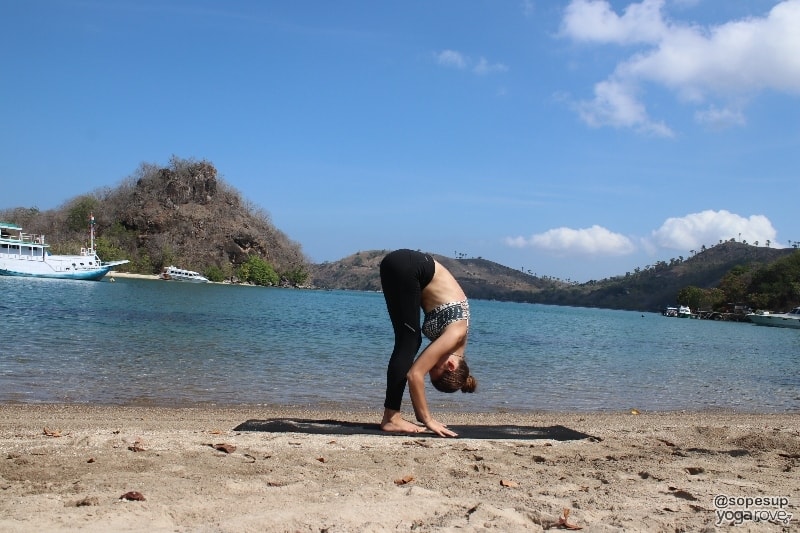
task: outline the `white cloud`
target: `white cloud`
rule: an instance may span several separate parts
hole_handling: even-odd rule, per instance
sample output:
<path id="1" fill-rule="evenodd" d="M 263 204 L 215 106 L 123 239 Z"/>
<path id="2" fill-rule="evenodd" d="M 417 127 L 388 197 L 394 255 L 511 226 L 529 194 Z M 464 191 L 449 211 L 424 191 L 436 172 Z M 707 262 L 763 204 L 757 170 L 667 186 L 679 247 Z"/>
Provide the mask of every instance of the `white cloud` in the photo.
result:
<path id="1" fill-rule="evenodd" d="M 721 100 L 723 110 L 731 100 L 740 108 L 742 103 L 760 91 L 771 90 L 800 95 L 800 22 L 800 0 L 784 0 L 777 3 L 764 17 L 753 17 L 708 27 L 666 20 L 663 13 L 664 0 L 646 0 L 628 5 L 620 17 L 606 0 L 572 0 L 565 11 L 561 32 L 562 36 L 584 43 L 631 45 L 636 50 L 625 60 L 621 61 L 607 79 L 594 85 L 594 98 L 576 106 L 582 118 L 592 126 L 629 127 L 657 135 L 671 135 L 667 126 L 649 117 L 645 104 L 639 99 L 642 85 L 649 83 L 671 90 L 681 101 L 696 105 Z M 707 112 L 699 114 L 700 121 L 740 125 L 745 123 L 742 111 L 733 111 L 726 117 Z"/>
<path id="2" fill-rule="evenodd" d="M 463 69 L 467 67 L 467 60 L 461 53 L 451 50 L 444 50 L 439 52 L 435 56 L 438 64 L 448 67 Z"/>
<path id="3" fill-rule="evenodd" d="M 647 237 L 637 238 L 638 246 L 628 237 L 597 225 L 580 229 L 561 227 L 527 237 L 520 236 L 504 238 L 506 246 L 517 248 L 533 248 L 561 255 L 621 256 L 631 254 L 640 249 L 652 256 L 662 249 L 669 249 L 685 251 L 699 250 L 704 246 L 711 247 L 721 241 L 735 240 L 765 246 L 768 240 L 771 247 L 783 247 L 775 240 L 777 233 L 770 220 L 764 215 L 741 216 L 725 210 L 707 210 L 680 217 L 670 217 Z"/>
<path id="4" fill-rule="evenodd" d="M 720 109 L 712 106 L 706 110 L 695 112 L 695 120 L 699 123 L 707 126 L 713 129 L 726 129 L 733 126 L 742 126 L 747 122 L 741 111 L 726 108 Z"/>
<path id="5" fill-rule="evenodd" d="M 661 9 L 665 0 L 644 0 L 638 4 L 632 4 L 626 7 L 622 16 L 617 15 L 606 0 L 573 0 L 566 8 L 561 30 L 562 35 L 578 41 L 624 44 L 641 43 L 657 43 L 668 31 L 661 15 Z"/>
<path id="6" fill-rule="evenodd" d="M 689 251 L 693 249 L 697 250 L 704 245 L 709 246 L 717 244 L 720 240 L 726 241 L 732 238 L 753 244 L 757 241 L 764 246 L 768 240 L 775 244 L 776 231 L 768 218 L 762 215 L 753 215 L 748 218 L 723 210 L 718 211 L 706 210 L 699 213 L 694 213 L 678 218 L 670 218 L 665 221 L 660 228 L 652 232 L 652 241 L 658 247 Z"/>
<path id="7" fill-rule="evenodd" d="M 536 7 L 533 0 L 522 0 L 522 12 L 526 17 L 530 17 L 534 15 L 536 11 Z"/>
<path id="8" fill-rule="evenodd" d="M 485 58 L 481 57 L 477 62 L 473 68 L 473 72 L 477 74 L 482 75 L 490 74 L 496 72 L 505 72 L 509 69 L 507 66 L 501 63 L 497 63 L 493 64 L 489 63 Z"/>
<path id="9" fill-rule="evenodd" d="M 529 238 L 520 237 L 506 238 L 506 244 L 513 247 L 532 247 L 556 253 L 594 255 L 625 255 L 633 252 L 635 247 L 629 238 L 597 225 L 588 228 L 576 229 L 563 227 L 549 230 L 543 233 L 533 235 Z"/>
<path id="10" fill-rule="evenodd" d="M 635 89 L 619 81 L 604 81 L 595 85 L 595 97 L 593 101 L 587 102 L 580 102 L 576 107 L 582 119 L 590 126 L 594 127 L 611 126 L 619 128 L 633 128 L 641 132 L 652 134 L 656 136 L 669 137 L 673 136 L 672 130 L 662 122 L 657 122 L 650 119 L 644 106 L 635 96 Z"/>
<path id="11" fill-rule="evenodd" d="M 468 69 L 476 75 L 484 75 L 508 71 L 508 67 L 501 63 L 490 63 L 486 58 L 482 57 L 474 60 L 460 52 L 448 49 L 435 53 L 435 58 L 437 63 L 442 66 L 462 70 Z"/>

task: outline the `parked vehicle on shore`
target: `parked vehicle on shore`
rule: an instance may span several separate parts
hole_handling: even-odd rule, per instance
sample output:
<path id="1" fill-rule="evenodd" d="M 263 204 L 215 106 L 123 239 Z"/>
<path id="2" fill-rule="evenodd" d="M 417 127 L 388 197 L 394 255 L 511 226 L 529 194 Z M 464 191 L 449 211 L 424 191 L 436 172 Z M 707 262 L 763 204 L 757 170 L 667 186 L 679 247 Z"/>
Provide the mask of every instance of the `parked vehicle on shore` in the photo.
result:
<path id="1" fill-rule="evenodd" d="M 199 283 L 205 283 L 209 282 L 209 279 L 197 272 L 178 268 L 173 266 L 165 267 L 164 268 L 159 277 L 164 280 L 169 280 L 190 282 Z"/>

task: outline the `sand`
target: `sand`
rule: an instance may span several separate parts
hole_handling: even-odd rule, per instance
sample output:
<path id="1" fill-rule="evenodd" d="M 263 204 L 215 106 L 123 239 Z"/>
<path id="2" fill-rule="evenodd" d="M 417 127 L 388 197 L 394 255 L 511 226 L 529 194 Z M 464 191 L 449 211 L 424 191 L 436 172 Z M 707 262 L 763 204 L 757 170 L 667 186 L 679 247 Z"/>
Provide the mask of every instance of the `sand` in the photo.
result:
<path id="1" fill-rule="evenodd" d="M 162 279 L 158 275 L 154 274 L 140 274 L 114 271 L 110 271 L 105 277 L 106 280 L 111 281 L 112 278 L 126 278 L 135 279 L 158 280 Z"/>
<path id="2" fill-rule="evenodd" d="M 0 531 L 182 531 L 235 532 L 262 531 L 342 532 L 353 531 L 535 531 L 564 528 L 564 509 L 570 510 L 565 523 L 590 531 L 715 531 L 718 520 L 730 531 L 800 531 L 800 418 L 796 415 L 758 415 L 719 413 L 436 414 L 438 419 L 451 424 L 510 424 L 540 427 L 560 425 L 592 436 L 572 441 L 444 439 L 429 435 L 401 436 L 244 432 L 233 430 L 245 421 L 284 417 L 375 421 L 377 413 L 310 412 L 298 409 L 240 408 L 172 408 L 50 405 L 0 405 Z M 734 499 L 723 509 L 720 495 Z"/>

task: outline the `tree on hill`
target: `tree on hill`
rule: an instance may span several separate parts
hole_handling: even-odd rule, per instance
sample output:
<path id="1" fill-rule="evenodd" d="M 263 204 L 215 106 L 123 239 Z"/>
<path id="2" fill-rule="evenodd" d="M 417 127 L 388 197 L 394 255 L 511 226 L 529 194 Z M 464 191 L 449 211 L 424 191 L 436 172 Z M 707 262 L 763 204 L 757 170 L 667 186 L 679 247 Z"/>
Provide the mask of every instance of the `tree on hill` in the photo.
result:
<path id="1" fill-rule="evenodd" d="M 788 309 L 800 304 L 800 250 L 769 263 L 765 264 L 756 263 L 744 265 L 736 265 L 725 274 L 717 287 L 704 289 L 693 286 L 684 287 L 678 293 L 678 303 L 688 305 L 694 309 L 701 309 L 721 311 L 729 311 L 732 303 L 759 309 Z"/>
<path id="2" fill-rule="evenodd" d="M 724 275 L 718 287 L 725 295 L 726 302 L 737 304 L 746 302 L 748 292 L 748 288 L 752 280 L 753 268 L 750 266 L 736 265 Z"/>
<path id="3" fill-rule="evenodd" d="M 693 286 L 688 286 L 679 291 L 677 297 L 677 303 L 680 305 L 685 305 L 694 310 L 715 310 L 724 305 L 727 300 L 724 292 L 718 288 L 701 288 Z"/>
<path id="4" fill-rule="evenodd" d="M 794 253 L 763 267 L 753 273 L 748 289 L 747 298 L 753 307 L 778 310 L 791 308 L 800 304 L 800 251 L 795 251 Z"/>

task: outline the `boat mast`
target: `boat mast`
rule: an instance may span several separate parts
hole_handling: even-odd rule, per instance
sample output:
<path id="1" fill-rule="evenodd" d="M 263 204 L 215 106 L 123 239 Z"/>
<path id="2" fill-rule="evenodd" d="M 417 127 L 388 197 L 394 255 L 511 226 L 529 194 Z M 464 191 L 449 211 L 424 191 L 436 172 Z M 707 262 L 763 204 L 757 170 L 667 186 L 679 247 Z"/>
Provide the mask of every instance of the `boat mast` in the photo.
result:
<path id="1" fill-rule="evenodd" d="M 95 219 L 92 212 L 91 212 L 90 217 L 90 244 L 89 255 L 94 255 L 94 231 Z"/>

